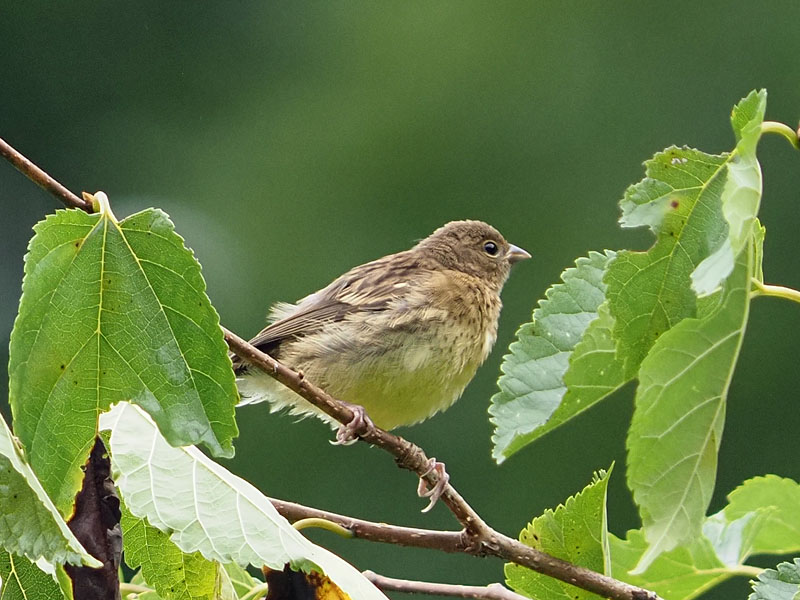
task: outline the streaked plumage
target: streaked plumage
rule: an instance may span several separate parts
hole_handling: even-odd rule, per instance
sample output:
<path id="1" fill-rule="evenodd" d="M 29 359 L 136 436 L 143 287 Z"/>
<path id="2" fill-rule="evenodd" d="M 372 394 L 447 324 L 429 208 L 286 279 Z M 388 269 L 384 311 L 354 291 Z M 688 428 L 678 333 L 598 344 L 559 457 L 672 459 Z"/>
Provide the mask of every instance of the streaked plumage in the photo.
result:
<path id="1" fill-rule="evenodd" d="M 325 287 L 293 304 L 280 303 L 271 310 L 270 323 L 250 343 L 289 366 L 303 372 L 308 379 L 338 398 L 362 406 L 375 424 L 385 429 L 417 423 L 452 405 L 461 394 L 495 343 L 501 303 L 499 295 L 512 263 L 530 256 L 524 251 L 507 243 L 500 233 L 481 221 L 456 221 L 443 226 L 410 250 L 390 255 L 352 269 Z M 233 359 L 243 403 L 269 400 L 274 411 L 286 407 L 294 415 L 314 414 L 330 422 L 327 416 L 256 368 Z"/>

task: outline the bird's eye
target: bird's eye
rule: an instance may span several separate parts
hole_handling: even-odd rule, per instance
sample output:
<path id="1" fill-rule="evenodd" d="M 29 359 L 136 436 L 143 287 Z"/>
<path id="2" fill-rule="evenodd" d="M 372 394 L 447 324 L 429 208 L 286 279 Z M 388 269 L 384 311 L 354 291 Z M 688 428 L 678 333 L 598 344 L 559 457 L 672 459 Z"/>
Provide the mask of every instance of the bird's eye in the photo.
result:
<path id="1" fill-rule="evenodd" d="M 498 247 L 496 243 L 491 241 L 484 242 L 483 248 L 486 253 L 491 256 L 497 255 L 498 251 Z"/>

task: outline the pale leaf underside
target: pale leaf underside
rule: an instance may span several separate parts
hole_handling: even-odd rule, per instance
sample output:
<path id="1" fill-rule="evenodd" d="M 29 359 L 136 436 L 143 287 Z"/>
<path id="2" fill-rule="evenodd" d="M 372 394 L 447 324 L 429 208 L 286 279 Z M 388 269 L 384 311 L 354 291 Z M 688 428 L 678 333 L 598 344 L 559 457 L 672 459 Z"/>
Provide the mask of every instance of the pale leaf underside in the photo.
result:
<path id="1" fill-rule="evenodd" d="M 384 596 L 353 567 L 328 551 L 309 542 L 278 513 L 266 497 L 249 484 L 206 457 L 194 447 L 175 448 L 168 444 L 148 415 L 135 405 L 121 403 L 101 417 L 101 428 L 111 431 L 110 446 L 115 480 L 127 507 L 134 516 L 146 519 L 154 527 L 170 534 L 170 540 L 185 553 L 199 552 L 207 559 L 225 563 L 249 564 L 280 569 L 287 563 L 301 570 L 321 569 L 340 587 L 352 597 L 367 600 L 386 600 Z"/>

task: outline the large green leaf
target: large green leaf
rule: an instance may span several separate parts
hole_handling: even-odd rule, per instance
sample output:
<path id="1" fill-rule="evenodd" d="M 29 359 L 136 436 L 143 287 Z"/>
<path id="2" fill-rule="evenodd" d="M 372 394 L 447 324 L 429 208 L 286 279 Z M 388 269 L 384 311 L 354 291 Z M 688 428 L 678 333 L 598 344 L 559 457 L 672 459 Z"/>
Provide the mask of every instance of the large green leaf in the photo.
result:
<path id="1" fill-rule="evenodd" d="M 746 481 L 729 495 L 729 503 L 725 510 L 725 515 L 730 521 L 752 512 L 764 508 L 770 508 L 753 544 L 753 553 L 787 554 L 800 552 L 800 485 L 793 480 L 772 475 L 760 476 Z"/>
<path id="2" fill-rule="evenodd" d="M 534 519 L 520 534 L 520 542 L 557 557 L 604 574 L 609 574 L 611 569 L 609 558 L 606 513 L 606 495 L 610 470 L 594 479 L 586 488 L 553 511 L 548 509 L 543 515 Z M 595 599 L 599 596 L 521 566 L 510 563 L 505 566 L 506 583 L 519 593 L 538 600 L 574 600 Z"/>
<path id="3" fill-rule="evenodd" d="M 265 565 L 281 571 L 287 562 L 294 568 L 306 571 L 321 569 L 352 598 L 362 600 L 386 600 L 385 596 L 349 564 L 326 550 L 311 543 L 280 516 L 269 500 L 251 485 L 210 460 L 194 447 L 174 448 L 166 442 L 149 416 L 135 405 L 121 403 L 101 417 L 101 428 L 111 431 L 110 446 L 114 479 L 131 514 L 146 519 L 153 526 L 170 535 L 170 540 L 185 553 L 200 552 L 206 559 L 226 563 Z"/>
<path id="4" fill-rule="evenodd" d="M 626 373 L 631 376 L 660 335 L 685 318 L 694 316 L 696 311 L 696 297 L 690 286 L 690 275 L 701 261 L 714 251 L 725 237 L 727 226 L 722 215 L 720 199 L 724 187 L 726 156 L 714 156 L 693 149 L 672 147 L 656 155 L 646 163 L 646 178 L 628 189 L 620 204 L 623 212 L 620 222 L 623 227 L 649 226 L 657 236 L 656 242 L 647 252 L 621 251 L 605 276 L 610 311 L 615 320 L 614 333 L 620 358 L 624 361 Z"/>
<path id="5" fill-rule="evenodd" d="M 623 227 L 649 226 L 656 236 L 656 243 L 646 252 L 621 251 L 605 277 L 611 313 L 615 320 L 614 334 L 620 359 L 624 361 L 626 373 L 632 376 L 658 337 L 684 319 L 696 316 L 696 292 L 703 294 L 711 294 L 732 271 L 735 259 L 750 239 L 761 196 L 761 175 L 755 153 L 766 104 L 766 92 L 752 93 L 733 109 L 732 124 L 738 143 L 731 154 L 710 155 L 694 149 L 671 147 L 646 162 L 646 178 L 628 189 L 620 205 L 623 213 L 620 222 Z"/>
<path id="6" fill-rule="evenodd" d="M 52 563 L 84 564 L 95 567 L 101 566 L 100 562 L 88 554 L 70 530 L 28 464 L 4 420 L 0 418 L 0 547 L 10 552 L 25 556 L 34 561 L 42 557 Z"/>
<path id="7" fill-rule="evenodd" d="M 517 340 L 510 345 L 510 353 L 505 356 L 501 368 L 503 374 L 498 381 L 500 391 L 494 395 L 489 411 L 495 427 L 493 457 L 499 463 L 532 441 L 589 407 L 619 385 L 614 375 L 614 355 L 597 348 L 596 334 L 592 333 L 588 348 L 580 351 L 581 356 L 593 353 L 608 369 L 607 373 L 595 364 L 577 371 L 567 400 L 562 401 L 567 390 L 564 378 L 570 366 L 570 359 L 588 329 L 594 333 L 600 330 L 589 325 L 598 317 L 598 309 L 605 299 L 605 287 L 602 281 L 604 271 L 616 254 L 608 251 L 604 254 L 593 252 L 587 257 L 578 259 L 574 268 L 567 269 L 562 275 L 563 282 L 550 288 L 533 314 L 533 321 L 522 326 L 517 333 Z M 584 382 L 586 389 L 577 391 Z"/>
<path id="8" fill-rule="evenodd" d="M 63 595 L 60 588 L 53 575 L 45 572 L 36 565 L 26 558 L 0 550 L 0 600 L 30 600 L 34 599 L 63 600 Z"/>
<path id="9" fill-rule="evenodd" d="M 36 225 L 26 260 L 23 293 L 10 344 L 9 389 L 15 431 L 26 448 L 30 460 L 43 485 L 63 513 L 68 512 L 81 479 L 81 470 L 96 435 L 98 414 L 118 400 L 131 400 L 149 411 L 172 444 L 205 443 L 215 455 L 232 455 L 231 441 L 237 432 L 234 419 L 235 385 L 217 315 L 207 297 L 199 265 L 164 213 L 151 208 L 117 223 L 107 206 L 100 214 L 89 215 L 77 210 L 60 210 Z"/>
<path id="10" fill-rule="evenodd" d="M 777 570 L 770 569 L 766 570 L 759 576 L 757 581 L 752 582 L 754 591 L 750 595 L 748 600 L 800 600 L 800 558 L 795 558 L 792 563 L 787 562 L 781 563 L 777 566 Z"/>
<path id="11" fill-rule="evenodd" d="M 723 292 L 705 299 L 702 318 L 686 319 L 660 337 L 641 366 L 633 418 L 628 437 L 628 484 L 639 507 L 649 548 L 642 557 L 635 571 L 642 573 L 661 552 L 667 551 L 699 534 L 714 487 L 718 451 L 724 424 L 725 400 L 738 356 L 749 313 L 749 292 L 753 266 L 754 248 L 752 243 L 740 254 L 734 273 L 727 279 Z"/>

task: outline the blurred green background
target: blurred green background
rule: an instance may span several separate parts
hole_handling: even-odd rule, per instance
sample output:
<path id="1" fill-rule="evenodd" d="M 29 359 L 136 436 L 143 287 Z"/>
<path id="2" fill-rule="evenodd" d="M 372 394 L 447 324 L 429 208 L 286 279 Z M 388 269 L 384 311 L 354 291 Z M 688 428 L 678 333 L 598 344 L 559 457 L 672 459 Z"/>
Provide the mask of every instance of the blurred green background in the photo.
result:
<path id="1" fill-rule="evenodd" d="M 106 191 L 119 218 L 149 205 L 165 209 L 202 263 L 210 295 L 225 325 L 246 338 L 260 330 L 270 303 L 302 297 L 354 265 L 407 247 L 449 219 L 485 219 L 535 256 L 517 267 L 506 287 L 498 346 L 458 404 L 448 412 L 414 428 L 399 431 L 446 463 L 453 482 L 491 524 L 512 536 L 543 508 L 555 506 L 589 482 L 592 471 L 616 461 L 609 497 L 609 527 L 619 535 L 639 524 L 624 483 L 624 440 L 633 405 L 630 387 L 498 467 L 490 459 L 490 428 L 486 412 L 504 351 L 518 327 L 564 268 L 591 249 L 648 247 L 649 234 L 618 229 L 616 202 L 627 185 L 642 178 L 641 162 L 668 144 L 688 144 L 714 153 L 732 148 L 729 108 L 754 87 L 769 89 L 767 118 L 795 125 L 800 117 L 800 3 L 786 2 L 436 2 L 137 2 L 4 3 L 0 11 L 0 135 L 74 191 Z M 240 410 L 237 456 L 225 465 L 274 496 L 374 520 L 424 527 L 453 528 L 457 525 L 443 506 L 423 516 L 412 475 L 398 471 L 386 454 L 363 445 L 332 447 L 324 425 L 270 414 L 263 405 Z M 770 299 L 757 301 L 733 385 L 712 512 L 723 506 L 725 494 L 745 478 L 769 472 L 800 479 L 797 366 L 800 307 Z M 767 228 L 765 268 L 767 281 L 800 288 L 796 240 L 800 219 L 800 155 L 775 136 L 759 147 L 766 182 L 761 217 Z M 2 261 L 0 265 L 0 336 L 7 341 L 18 304 L 23 257 L 33 224 L 60 205 L 5 163 L 0 163 Z M 362 568 L 400 577 L 475 584 L 501 580 L 501 562 L 340 540 L 323 533 L 313 536 Z M 709 599 L 747 595 L 743 579 L 708 594 Z"/>

